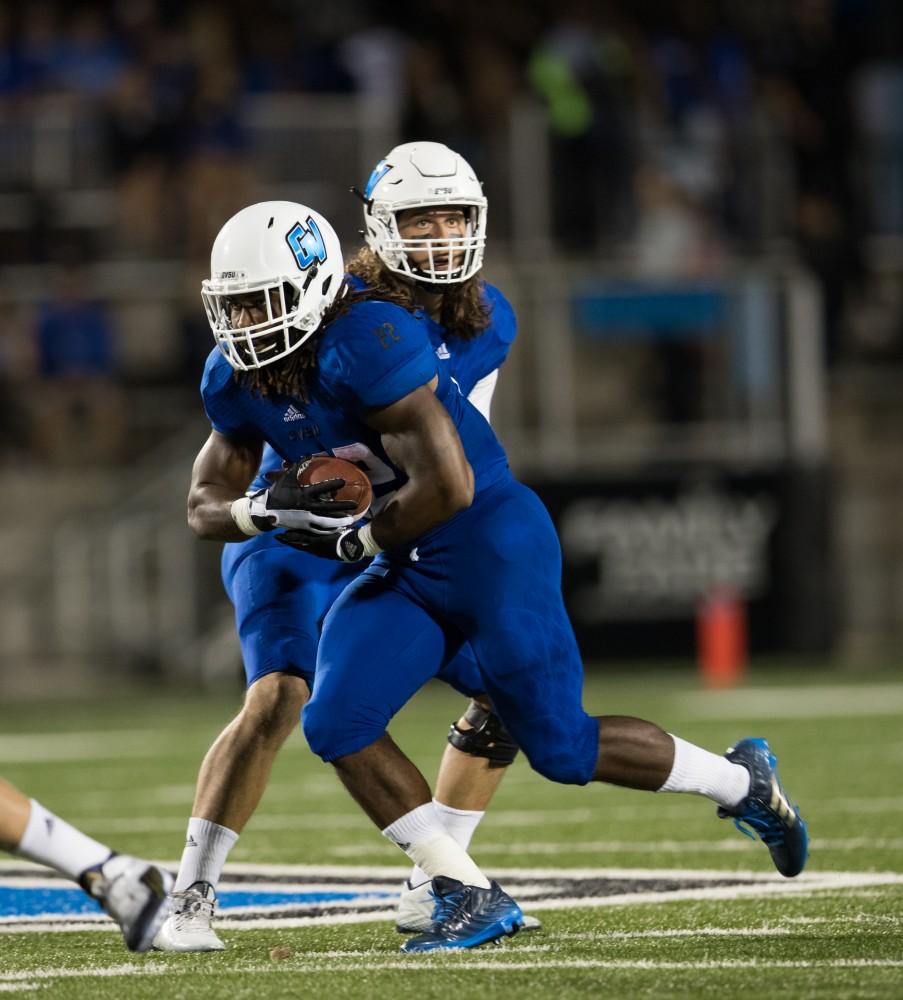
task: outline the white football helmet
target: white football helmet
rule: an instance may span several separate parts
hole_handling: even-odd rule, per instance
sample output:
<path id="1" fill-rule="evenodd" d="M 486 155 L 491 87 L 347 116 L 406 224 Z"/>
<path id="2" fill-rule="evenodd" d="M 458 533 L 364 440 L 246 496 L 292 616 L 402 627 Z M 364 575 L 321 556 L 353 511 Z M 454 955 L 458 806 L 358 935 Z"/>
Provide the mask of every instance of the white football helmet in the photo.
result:
<path id="1" fill-rule="evenodd" d="M 366 243 L 392 273 L 429 285 L 447 285 L 463 282 L 478 272 L 482 266 L 485 243 L 487 204 L 481 185 L 468 163 L 458 154 L 443 144 L 423 141 L 399 145 L 375 166 L 363 193 Z M 459 206 L 465 209 L 467 217 L 466 236 L 447 239 L 403 239 L 399 231 L 396 214 L 406 209 L 443 206 Z M 425 265 L 415 266 L 407 255 L 412 251 L 427 251 L 429 256 Z M 442 264 L 434 260 L 434 256 L 446 258 Z"/>
<path id="2" fill-rule="evenodd" d="M 211 254 L 211 277 L 202 282 L 202 297 L 215 341 L 233 368 L 245 371 L 264 367 L 292 353 L 318 329 L 325 311 L 343 288 L 344 267 L 340 243 L 330 223 L 320 214 L 302 204 L 271 200 L 246 207 L 227 221 L 215 239 Z M 266 320 L 241 328 L 234 328 L 230 316 L 230 297 L 250 297 L 258 293 L 265 304 Z"/>

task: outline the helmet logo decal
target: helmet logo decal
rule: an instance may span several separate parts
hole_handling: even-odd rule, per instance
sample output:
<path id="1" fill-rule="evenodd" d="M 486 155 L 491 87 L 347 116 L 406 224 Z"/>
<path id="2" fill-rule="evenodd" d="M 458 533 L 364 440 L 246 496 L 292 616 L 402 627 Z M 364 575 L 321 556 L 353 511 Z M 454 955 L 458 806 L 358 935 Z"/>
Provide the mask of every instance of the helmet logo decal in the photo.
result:
<path id="1" fill-rule="evenodd" d="M 370 199 L 374 188 L 393 166 L 382 159 L 376 166 L 369 177 L 364 193 L 365 199 Z"/>
<path id="2" fill-rule="evenodd" d="M 286 235 L 286 240 L 294 256 L 300 270 L 305 271 L 317 262 L 322 263 L 327 259 L 327 252 L 324 239 L 313 217 L 309 216 L 305 225 L 299 222 Z"/>

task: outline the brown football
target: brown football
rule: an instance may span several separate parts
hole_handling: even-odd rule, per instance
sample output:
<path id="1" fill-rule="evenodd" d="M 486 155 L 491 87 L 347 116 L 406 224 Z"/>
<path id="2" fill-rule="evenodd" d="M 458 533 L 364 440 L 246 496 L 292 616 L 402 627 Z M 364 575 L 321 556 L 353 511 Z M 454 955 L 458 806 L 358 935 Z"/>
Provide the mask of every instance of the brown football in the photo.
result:
<path id="1" fill-rule="evenodd" d="M 358 505 L 351 513 L 355 517 L 360 516 L 368 510 L 372 500 L 372 488 L 368 477 L 362 469 L 350 461 L 330 456 L 313 456 L 298 470 L 297 479 L 300 485 L 309 485 L 332 479 L 342 479 L 346 484 L 333 494 L 334 499 L 354 502 Z"/>

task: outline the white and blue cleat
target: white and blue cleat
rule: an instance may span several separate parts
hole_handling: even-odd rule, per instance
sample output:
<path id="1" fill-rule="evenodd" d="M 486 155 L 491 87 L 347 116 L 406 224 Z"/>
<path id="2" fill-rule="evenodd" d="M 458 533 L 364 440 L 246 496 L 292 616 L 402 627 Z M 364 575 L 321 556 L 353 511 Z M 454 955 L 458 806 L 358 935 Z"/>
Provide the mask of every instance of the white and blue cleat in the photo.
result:
<path id="1" fill-rule="evenodd" d="M 773 862 L 779 873 L 787 877 L 794 877 L 802 871 L 807 861 L 809 839 L 807 826 L 800 814 L 798 807 L 789 800 L 777 776 L 777 761 L 766 740 L 759 738 L 745 738 L 729 749 L 724 756 L 729 760 L 746 768 L 750 775 L 750 788 L 746 797 L 734 809 L 718 808 L 718 817 L 732 818 L 738 830 L 753 839 L 758 835 L 768 848 Z"/>
<path id="2" fill-rule="evenodd" d="M 89 895 L 98 900 L 104 909 L 120 927 L 127 949 L 137 952 L 144 952 L 150 950 L 154 938 L 169 913 L 169 892 L 175 880 L 170 873 L 151 863 L 134 857 L 114 853 L 103 863 L 83 872 L 79 879 L 80 885 Z"/>
<path id="3" fill-rule="evenodd" d="M 473 948 L 515 934 L 523 925 L 524 917 L 519 905 L 501 889 L 497 882 L 492 882 L 489 888 L 475 887 L 444 876 L 437 876 L 432 881 L 431 891 L 435 902 L 430 930 L 406 941 L 400 951 L 407 953 L 422 953 L 440 950 Z"/>
<path id="4" fill-rule="evenodd" d="M 414 887 L 407 879 L 402 888 L 396 913 L 396 929 L 399 933 L 410 934 L 419 934 L 431 929 L 433 922 L 433 913 L 435 906 L 435 898 L 433 894 L 431 881 L 426 881 Z M 521 932 L 542 931 L 541 920 L 524 912 Z"/>

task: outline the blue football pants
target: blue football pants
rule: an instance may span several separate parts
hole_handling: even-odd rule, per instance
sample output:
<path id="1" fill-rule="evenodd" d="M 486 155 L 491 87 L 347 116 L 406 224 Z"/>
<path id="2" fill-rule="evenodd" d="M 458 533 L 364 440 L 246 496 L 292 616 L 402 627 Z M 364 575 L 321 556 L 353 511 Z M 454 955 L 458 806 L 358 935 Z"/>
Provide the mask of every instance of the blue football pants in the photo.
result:
<path id="1" fill-rule="evenodd" d="M 242 543 L 229 543 L 224 546 L 221 564 L 223 584 L 233 604 L 248 688 L 261 677 L 275 671 L 303 678 L 312 689 L 323 619 L 347 585 L 361 575 L 361 566 L 323 559 L 288 547 L 276 541 L 276 533 L 267 532 Z M 467 696 L 483 693 L 482 680 L 473 654 L 457 635 L 449 638 L 440 677 Z"/>
<path id="2" fill-rule="evenodd" d="M 498 714 L 535 769 L 556 782 L 583 784 L 592 779 L 598 755 L 598 724 L 582 707 L 583 665 L 561 595 L 561 554 L 555 529 L 540 499 L 524 485 L 508 477 L 478 495 L 472 506 L 421 539 L 414 548 L 381 555 L 343 591 L 324 621 L 312 697 L 303 711 L 304 733 L 313 751 L 329 762 L 367 747 L 384 733 L 391 718 L 431 676 L 447 680 L 447 665 L 465 640 L 470 644 L 483 687 Z"/>

